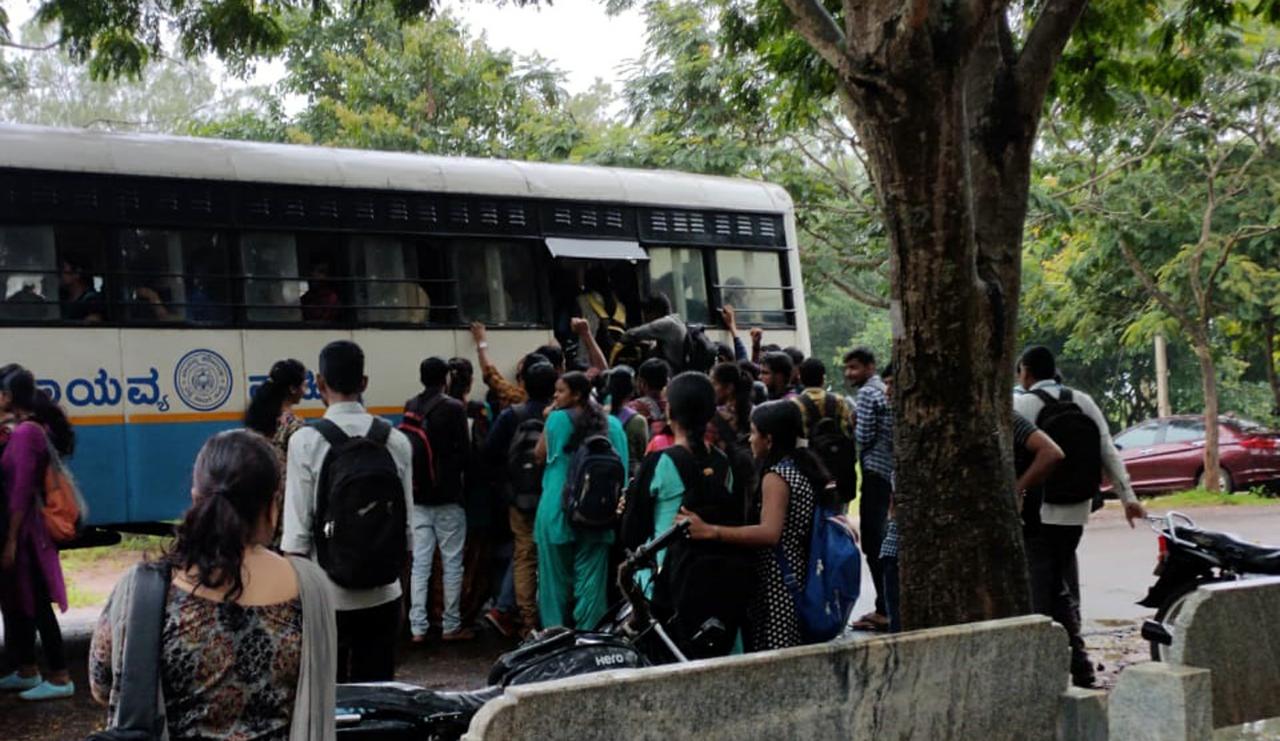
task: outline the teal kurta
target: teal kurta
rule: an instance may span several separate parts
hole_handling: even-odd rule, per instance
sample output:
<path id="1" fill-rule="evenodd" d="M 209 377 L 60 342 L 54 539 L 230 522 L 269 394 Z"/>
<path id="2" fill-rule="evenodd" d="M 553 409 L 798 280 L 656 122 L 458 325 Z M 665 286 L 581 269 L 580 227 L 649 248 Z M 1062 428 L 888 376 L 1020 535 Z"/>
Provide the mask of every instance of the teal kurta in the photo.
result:
<path id="1" fill-rule="evenodd" d="M 557 410 L 547 418 L 544 433 L 548 454 L 543 480 L 543 491 L 535 517 L 534 536 L 538 549 L 538 599 L 543 627 L 565 626 L 588 630 L 594 629 L 607 610 L 607 588 L 609 545 L 614 541 L 614 531 L 577 530 L 569 523 L 562 506 L 562 495 L 572 456 L 565 448 L 573 434 L 573 420 L 564 410 Z M 628 463 L 628 449 L 624 429 L 616 417 L 608 416 L 608 435 L 626 470 Z"/>

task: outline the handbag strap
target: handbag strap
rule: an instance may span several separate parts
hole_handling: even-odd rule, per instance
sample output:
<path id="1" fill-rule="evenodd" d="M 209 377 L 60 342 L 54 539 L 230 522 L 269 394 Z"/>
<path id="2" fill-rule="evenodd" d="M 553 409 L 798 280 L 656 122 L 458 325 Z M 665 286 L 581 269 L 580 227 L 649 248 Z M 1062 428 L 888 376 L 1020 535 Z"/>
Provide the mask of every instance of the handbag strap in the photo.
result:
<path id="1" fill-rule="evenodd" d="M 153 564 L 141 565 L 136 574 L 126 627 L 120 700 L 117 728 L 144 732 L 158 736 L 160 714 L 157 707 L 160 667 L 161 634 L 168 590 L 171 578 L 169 567 Z"/>

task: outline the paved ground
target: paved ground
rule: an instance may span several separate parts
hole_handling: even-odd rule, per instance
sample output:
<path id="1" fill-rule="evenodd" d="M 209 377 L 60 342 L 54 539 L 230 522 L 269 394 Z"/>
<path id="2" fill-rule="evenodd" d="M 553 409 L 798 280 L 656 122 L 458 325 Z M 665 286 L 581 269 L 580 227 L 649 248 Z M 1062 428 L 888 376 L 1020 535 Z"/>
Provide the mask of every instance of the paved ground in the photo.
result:
<path id="1" fill-rule="evenodd" d="M 1100 679 L 1104 686 L 1112 686 L 1118 671 L 1128 664 L 1147 660 L 1147 648 L 1136 632 L 1139 622 L 1151 612 L 1133 604 L 1153 581 L 1151 571 L 1155 563 L 1156 539 L 1150 529 L 1129 530 L 1113 505 L 1093 520 L 1080 547 L 1084 614 L 1087 624 L 1087 641 L 1096 661 L 1101 664 Z M 73 610 L 62 618 L 78 694 L 73 700 L 35 705 L 22 703 L 12 696 L 0 696 L 0 737 L 14 741 L 28 741 L 82 738 L 102 723 L 105 712 L 89 700 L 85 670 L 89 632 L 98 610 L 89 608 Z M 485 633 L 475 643 L 460 645 L 429 644 L 424 647 L 403 644 L 399 679 L 434 688 L 480 688 L 494 658 L 514 644 L 492 633 Z M 1196 509 L 1190 513 L 1203 526 L 1235 532 L 1261 542 L 1280 543 L 1280 507 Z M 1250 728 L 1231 738 L 1279 738 L 1280 732 L 1274 726 Z M 864 572 L 864 589 L 856 615 L 870 608 L 869 575 Z"/>

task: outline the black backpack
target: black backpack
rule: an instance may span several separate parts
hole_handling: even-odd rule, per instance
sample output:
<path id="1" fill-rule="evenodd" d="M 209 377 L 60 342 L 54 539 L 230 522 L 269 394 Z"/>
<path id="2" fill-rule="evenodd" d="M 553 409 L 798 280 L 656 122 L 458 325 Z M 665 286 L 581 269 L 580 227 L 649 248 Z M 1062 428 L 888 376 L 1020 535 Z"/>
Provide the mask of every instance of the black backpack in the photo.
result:
<path id="1" fill-rule="evenodd" d="M 681 539 L 669 546 L 661 569 L 654 581 L 653 613 L 667 628 L 684 653 L 692 659 L 728 655 L 736 636 L 745 622 L 747 609 L 755 583 L 754 550 L 720 542 Z M 719 449 L 711 448 L 706 456 L 698 456 L 682 446 L 674 446 L 664 451 L 675 464 L 685 487 L 681 505 L 696 513 L 707 523 L 732 527 L 744 525 L 745 503 L 729 488 L 730 461 Z"/>
<path id="2" fill-rule="evenodd" d="M 507 451 L 506 481 L 504 487 L 508 504 L 523 513 L 535 512 L 541 497 L 544 462 L 535 455 L 536 447 L 543 434 L 544 424 L 543 420 L 533 415 L 526 405 L 521 404 L 511 410 L 515 417 L 516 427 Z"/>
<path id="3" fill-rule="evenodd" d="M 364 589 L 388 585 L 400 578 L 407 556 L 407 506 L 396 464 L 386 444 L 393 428 L 385 420 L 375 417 L 366 436 L 350 436 L 329 419 L 318 420 L 313 426 L 331 445 L 322 465 L 316 492 L 316 508 L 313 527 L 318 563 L 338 586 L 353 589 Z"/>
<path id="4" fill-rule="evenodd" d="M 1059 399 L 1041 389 L 1031 391 L 1044 402 L 1044 406 L 1037 416 L 1035 424 L 1061 448 L 1065 456 L 1063 463 L 1056 467 L 1042 487 L 1043 501 L 1052 504 L 1073 504 L 1093 500 L 1099 491 L 1102 478 L 1101 433 L 1095 423 L 1073 400 L 1072 390 L 1062 387 Z"/>
<path id="5" fill-rule="evenodd" d="M 636 476 L 632 478 L 627 489 L 620 529 L 620 545 L 628 551 L 634 551 L 653 537 L 655 526 L 655 502 L 650 489 L 657 465 L 670 448 L 652 452 L 646 455 Z"/>
<path id="6" fill-rule="evenodd" d="M 708 373 L 717 360 L 717 352 L 716 345 L 707 334 L 705 325 L 699 324 L 688 324 L 686 330 L 683 352 L 683 370 L 688 371 L 692 370 L 703 373 Z"/>
<path id="7" fill-rule="evenodd" d="M 566 451 L 572 451 L 568 474 L 562 493 L 563 509 L 571 525 L 584 530 L 609 530 L 617 524 L 618 508 L 626 481 L 626 469 L 611 441 L 605 434 L 575 434 L 574 439 L 585 438 L 575 445 L 572 440 Z"/>
<path id="8" fill-rule="evenodd" d="M 735 498 L 740 498 L 744 505 L 744 524 L 753 524 L 754 515 L 750 507 L 750 501 L 756 492 L 758 480 L 758 472 L 755 460 L 750 448 L 749 434 L 737 433 L 727 419 L 717 414 L 713 417 L 712 422 L 722 443 L 722 451 L 728 459 L 733 476 L 733 484 L 732 488 Z"/>
<path id="9" fill-rule="evenodd" d="M 446 503 L 436 501 L 437 486 L 437 476 L 434 452 L 429 438 L 427 416 L 446 396 L 442 393 L 428 401 L 421 409 L 415 409 L 413 404 L 407 404 L 401 422 L 397 427 L 409 441 L 412 452 L 412 470 L 413 502 L 420 505 L 429 505 Z"/>
<path id="10" fill-rule="evenodd" d="M 835 483 L 840 502 L 845 503 L 852 501 L 857 495 L 857 450 L 854 440 L 845 434 L 841 428 L 835 396 L 827 392 L 824 399 L 823 409 L 819 409 L 817 403 L 806 394 L 798 395 L 797 400 L 804 409 L 804 416 L 810 422 L 806 433 L 809 448 L 822 462 Z"/>

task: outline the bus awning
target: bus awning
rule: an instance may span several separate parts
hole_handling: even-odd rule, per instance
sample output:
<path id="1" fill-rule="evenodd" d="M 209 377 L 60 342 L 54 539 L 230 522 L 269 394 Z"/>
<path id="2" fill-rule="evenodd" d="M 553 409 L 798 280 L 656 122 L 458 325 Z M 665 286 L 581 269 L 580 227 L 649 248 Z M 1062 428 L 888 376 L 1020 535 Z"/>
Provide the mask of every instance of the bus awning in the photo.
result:
<path id="1" fill-rule="evenodd" d="M 607 240 L 549 237 L 544 240 L 552 256 L 556 258 L 639 261 L 646 261 L 650 258 L 638 242 L 623 240 Z"/>

